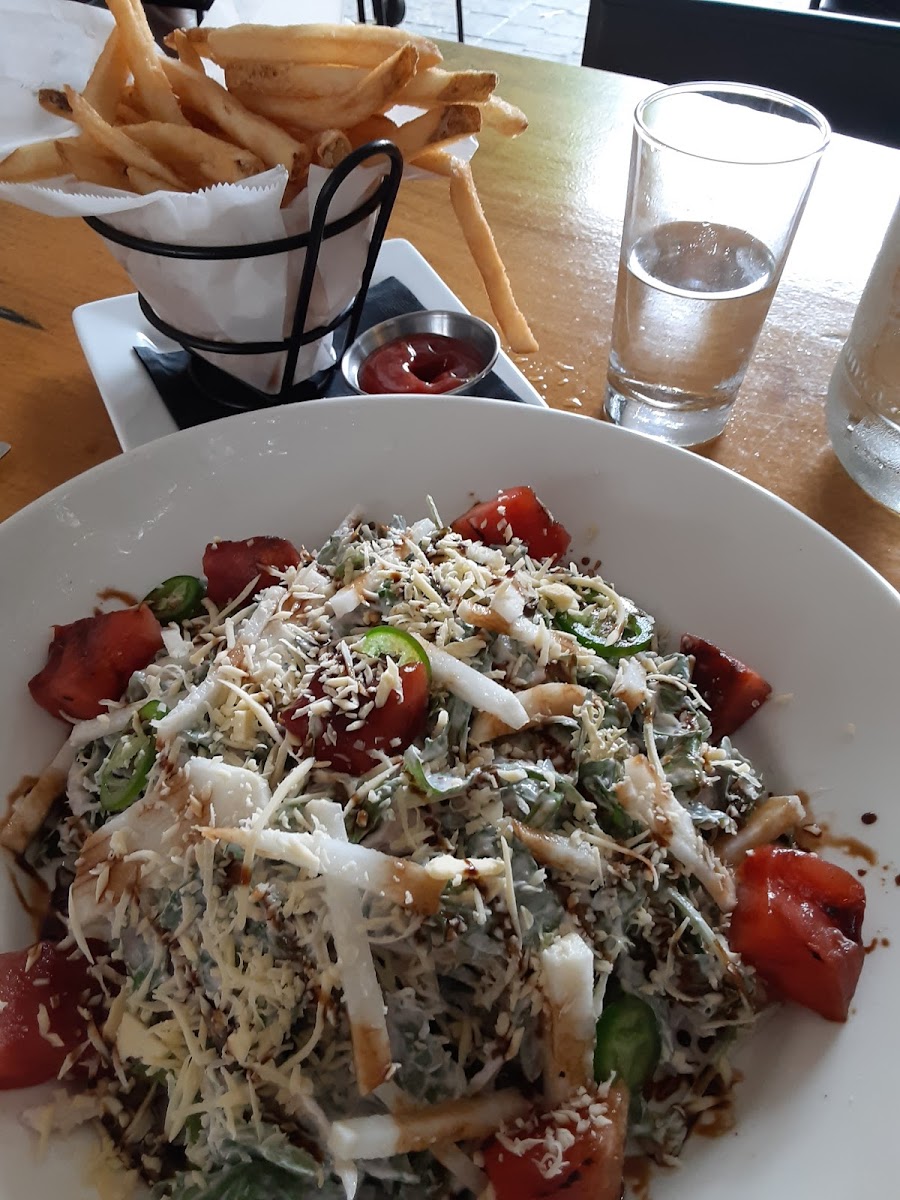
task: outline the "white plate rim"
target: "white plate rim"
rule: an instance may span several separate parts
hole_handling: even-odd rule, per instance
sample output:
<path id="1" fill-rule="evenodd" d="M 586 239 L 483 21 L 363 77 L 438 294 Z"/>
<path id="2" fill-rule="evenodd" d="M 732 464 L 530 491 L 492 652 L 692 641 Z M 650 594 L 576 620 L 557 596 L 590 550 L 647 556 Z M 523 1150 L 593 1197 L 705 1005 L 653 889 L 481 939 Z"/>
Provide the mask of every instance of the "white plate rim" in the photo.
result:
<path id="1" fill-rule="evenodd" d="M 585 414 L 566 412 L 548 407 L 522 403 L 518 408 L 600 428 L 605 436 L 638 440 L 646 445 L 649 452 L 689 454 L 699 471 L 737 480 L 741 487 L 748 489 L 799 521 L 806 529 L 827 542 L 842 555 L 850 557 L 869 577 L 872 584 L 883 590 L 900 604 L 900 592 L 872 566 L 855 551 L 805 513 L 762 485 L 741 475 L 715 460 L 679 447 L 674 447 L 643 434 Z M 202 432 L 216 433 L 226 424 L 234 427 L 237 434 L 239 424 L 253 425 L 258 420 L 270 420 L 283 412 L 314 406 L 356 406 L 360 399 L 357 395 L 309 399 L 294 405 L 251 412 L 240 412 L 184 430 L 175 430 L 163 436 L 122 451 L 63 482 L 8 517 L 0 526 L 0 535 L 34 510 L 53 505 L 82 480 L 118 470 L 123 459 L 133 459 L 155 453 L 153 448 L 177 438 L 201 438 Z M 453 396 L 453 401 L 499 408 L 508 408 L 510 401 L 475 395 Z M 364 398 L 364 402 L 410 403 L 410 397 L 403 393 Z M 414 404 L 446 404 L 447 398 L 436 397 L 416 397 Z"/>

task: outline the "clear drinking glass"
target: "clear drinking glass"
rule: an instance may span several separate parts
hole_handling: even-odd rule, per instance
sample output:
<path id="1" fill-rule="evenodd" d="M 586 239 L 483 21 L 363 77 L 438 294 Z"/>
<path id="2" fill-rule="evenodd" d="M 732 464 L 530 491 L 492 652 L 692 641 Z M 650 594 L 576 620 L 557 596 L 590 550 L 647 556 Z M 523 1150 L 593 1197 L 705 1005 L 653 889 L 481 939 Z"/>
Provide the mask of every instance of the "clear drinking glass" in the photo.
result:
<path id="1" fill-rule="evenodd" d="M 619 269 L 605 411 L 614 422 L 682 446 L 698 445 L 719 435 L 725 426 L 779 280 L 819 162 L 830 137 L 829 124 L 814 108 L 785 94 L 752 85 L 708 82 L 674 85 L 648 96 L 636 108 L 629 184 Z"/>
<path id="2" fill-rule="evenodd" d="M 852 478 L 879 503 L 900 514 L 900 201 L 897 206 L 854 318 L 851 331 L 835 366 L 828 390 L 828 425 L 834 451 Z"/>

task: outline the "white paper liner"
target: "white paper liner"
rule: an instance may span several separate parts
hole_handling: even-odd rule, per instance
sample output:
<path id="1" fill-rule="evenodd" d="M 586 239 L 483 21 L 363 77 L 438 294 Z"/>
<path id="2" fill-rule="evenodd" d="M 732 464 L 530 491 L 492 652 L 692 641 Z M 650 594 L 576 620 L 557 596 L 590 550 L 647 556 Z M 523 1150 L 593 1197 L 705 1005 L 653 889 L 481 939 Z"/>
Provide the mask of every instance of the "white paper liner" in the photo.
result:
<path id="1" fill-rule="evenodd" d="M 308 187 L 288 209 L 279 209 L 288 173 L 280 166 L 237 184 L 224 184 L 196 193 L 156 193 L 144 196 L 77 183 L 70 178 L 31 184 L 0 183 L 0 198 L 51 216 L 99 216 L 123 232 L 161 242 L 189 245 L 240 245 L 280 238 L 308 230 L 315 202 L 330 172 L 312 166 Z M 107 245 L 160 317 L 175 328 L 202 338 L 239 342 L 280 340 L 290 334 L 305 250 L 240 260 L 201 261 L 164 258 L 130 250 L 107 241 Z M 78 132 L 71 123 L 45 113 L 36 102 L 38 87 L 83 86 L 114 22 L 109 12 L 66 0 L 31 0 L 24 11 L 20 0 L 0 0 L 0 159 L 20 145 Z M 358 293 L 375 215 L 322 244 L 305 328 L 328 325 Z M 296 0 L 218 0 L 204 22 L 220 28 L 243 20 L 302 21 L 330 19 L 327 5 Z M 278 391 L 284 367 L 284 352 L 274 355 L 202 355 L 211 362 L 263 392 Z M 385 170 L 377 165 L 355 170 L 339 188 L 328 211 L 330 221 L 346 215 L 363 201 Z M 331 335 L 301 351 L 294 377 L 296 384 L 334 363 Z M 477 143 L 469 139 L 453 151 L 470 158 Z M 418 114 L 416 109 L 397 109 L 390 115 L 402 121 Z"/>

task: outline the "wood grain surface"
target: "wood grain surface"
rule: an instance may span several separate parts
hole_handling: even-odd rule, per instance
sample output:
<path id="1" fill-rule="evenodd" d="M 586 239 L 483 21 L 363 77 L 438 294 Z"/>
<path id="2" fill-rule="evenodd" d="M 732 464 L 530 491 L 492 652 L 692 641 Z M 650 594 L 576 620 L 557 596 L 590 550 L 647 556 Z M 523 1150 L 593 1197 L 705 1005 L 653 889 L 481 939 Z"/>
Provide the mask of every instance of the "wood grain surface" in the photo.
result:
<path id="1" fill-rule="evenodd" d="M 449 64 L 498 70 L 503 95 L 529 112 L 531 129 L 513 143 L 486 132 L 474 165 L 479 190 L 518 297 L 542 348 L 518 363 L 553 408 L 601 416 L 628 166 L 633 107 L 652 86 L 647 81 L 449 44 L 443 47 Z M 836 136 L 826 154 L 763 334 L 725 435 L 702 452 L 778 495 L 826 527 L 900 588 L 900 518 L 871 501 L 846 475 L 828 445 L 823 402 L 828 379 L 900 190 L 900 151 Z M 0 438 L 13 446 L 0 465 L 0 520 L 74 475 L 120 451 L 74 334 L 70 313 L 79 304 L 133 290 L 97 236 L 79 221 L 51 219 L 0 203 Z M 481 283 L 454 223 L 445 181 L 404 182 L 388 235 L 409 238 L 472 311 L 490 317 Z"/>

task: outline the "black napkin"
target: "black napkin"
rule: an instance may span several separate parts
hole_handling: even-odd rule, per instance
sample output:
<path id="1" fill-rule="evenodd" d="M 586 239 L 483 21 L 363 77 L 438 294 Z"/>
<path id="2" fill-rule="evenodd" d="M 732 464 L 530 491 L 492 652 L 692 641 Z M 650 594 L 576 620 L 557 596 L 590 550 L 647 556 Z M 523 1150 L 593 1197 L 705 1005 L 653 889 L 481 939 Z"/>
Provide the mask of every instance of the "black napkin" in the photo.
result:
<path id="1" fill-rule="evenodd" d="M 200 363 L 186 351 L 160 352 L 148 346 L 134 346 L 135 352 L 147 371 L 167 409 L 180 429 L 203 424 L 240 411 L 238 407 L 213 398 L 210 385 L 199 387 L 192 370 Z M 363 310 L 359 328 L 359 334 L 389 318 L 411 311 L 421 311 L 424 307 L 407 287 L 393 276 L 370 288 Z M 521 402 L 521 397 L 491 372 L 479 385 L 479 394 L 489 397 Z M 324 393 L 328 396 L 346 395 L 351 393 L 339 371 L 335 371 Z M 252 407 L 272 407 L 291 402 L 274 396 Z M 204 370 L 213 371 L 208 364 L 203 364 Z"/>

